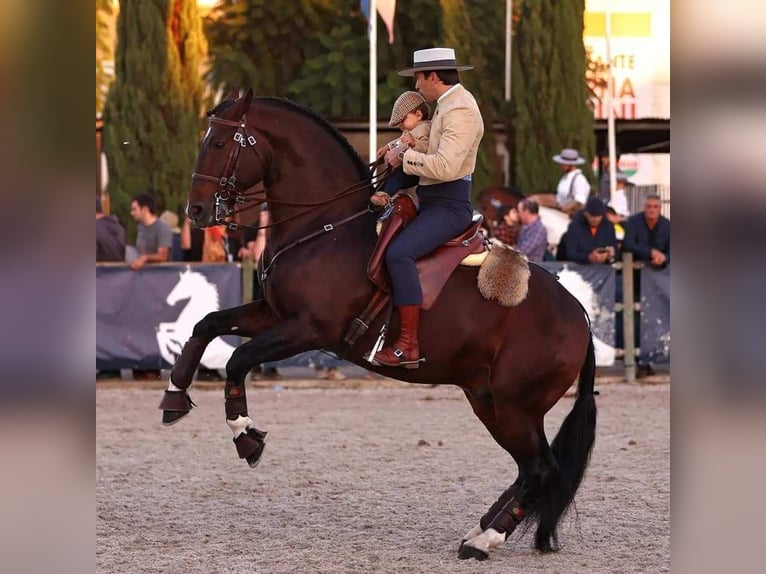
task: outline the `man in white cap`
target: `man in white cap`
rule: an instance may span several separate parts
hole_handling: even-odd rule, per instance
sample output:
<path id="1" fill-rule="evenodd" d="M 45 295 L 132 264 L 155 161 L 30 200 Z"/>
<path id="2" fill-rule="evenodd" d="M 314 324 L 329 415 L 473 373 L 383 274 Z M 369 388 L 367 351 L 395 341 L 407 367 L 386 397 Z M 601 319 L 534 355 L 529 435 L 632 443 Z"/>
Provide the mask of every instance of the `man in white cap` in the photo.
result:
<path id="1" fill-rule="evenodd" d="M 400 332 L 397 341 L 376 353 L 373 363 L 380 365 L 416 368 L 422 360 L 419 353 L 418 334 L 420 311 L 423 297 L 415 262 L 447 241 L 463 232 L 471 223 L 473 212 L 471 201 L 471 176 L 475 167 L 477 154 L 484 131 L 483 119 L 475 99 L 460 83 L 459 72 L 474 68 L 469 65 L 458 65 L 452 48 L 432 48 L 415 51 L 413 59 L 413 66 L 399 71 L 399 75 L 415 77 L 417 91 L 429 102 L 437 103 L 432 119 L 427 152 L 423 153 L 412 149 L 393 149 L 386 153 L 385 162 L 395 168 L 402 165 L 405 174 L 418 176 L 419 215 L 393 240 L 386 253 L 386 264 L 392 280 L 393 299 L 400 316 Z"/>
<path id="2" fill-rule="evenodd" d="M 587 161 L 580 156 L 577 150 L 565 147 L 558 155 L 553 156 L 553 160 L 561 166 L 562 176 L 557 187 L 556 202 L 559 209 L 572 216 L 584 206 L 587 201 L 591 191 L 591 187 L 589 182 L 578 166 L 582 165 Z"/>

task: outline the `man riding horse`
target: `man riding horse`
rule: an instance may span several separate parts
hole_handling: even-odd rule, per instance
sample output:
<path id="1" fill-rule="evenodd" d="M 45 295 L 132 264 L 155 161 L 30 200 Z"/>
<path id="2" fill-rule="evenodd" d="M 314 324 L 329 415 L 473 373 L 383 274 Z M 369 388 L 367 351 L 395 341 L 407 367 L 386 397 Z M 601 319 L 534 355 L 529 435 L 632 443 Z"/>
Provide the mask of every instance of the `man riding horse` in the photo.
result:
<path id="1" fill-rule="evenodd" d="M 397 71 L 401 76 L 414 76 L 417 90 L 428 102 L 437 102 L 433 117 L 427 154 L 410 149 L 403 151 L 392 149 L 385 156 L 385 162 L 395 168 L 401 165 L 406 174 L 420 176 L 417 192 L 420 207 L 418 216 L 392 242 L 387 250 L 385 259 L 391 279 L 394 303 L 399 312 L 401 325 L 399 337 L 392 345 L 384 348 L 375 355 L 374 362 L 380 365 L 394 367 L 417 368 L 424 359 L 420 357 L 418 339 L 420 313 L 423 296 L 416 266 L 417 259 L 433 251 L 447 241 L 460 234 L 470 225 L 473 213 L 471 202 L 471 179 L 484 129 L 483 120 L 475 98 L 460 82 L 459 71 L 473 69 L 471 65 L 457 65 L 454 50 L 449 48 L 432 48 L 414 52 L 413 67 Z"/>

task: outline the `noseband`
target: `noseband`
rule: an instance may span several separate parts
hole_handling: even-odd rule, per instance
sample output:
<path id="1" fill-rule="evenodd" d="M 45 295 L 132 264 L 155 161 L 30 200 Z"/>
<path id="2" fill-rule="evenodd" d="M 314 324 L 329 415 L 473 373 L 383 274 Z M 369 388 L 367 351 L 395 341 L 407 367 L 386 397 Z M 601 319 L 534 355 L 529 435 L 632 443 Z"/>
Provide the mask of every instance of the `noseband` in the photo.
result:
<path id="1" fill-rule="evenodd" d="M 237 193 L 235 189 L 237 179 L 236 174 L 240 151 L 244 148 L 251 147 L 263 166 L 264 164 L 255 146 L 257 139 L 248 133 L 244 114 L 239 122 L 215 117 L 209 119 L 210 124 L 217 124 L 237 128 L 233 136 L 233 140 L 240 145 L 234 145 L 229 154 L 222 175 L 217 177 L 195 172 L 192 175 L 192 180 L 200 180 L 213 182 L 218 184 L 218 189 L 215 194 L 215 219 L 217 224 L 226 224 L 226 218 L 231 216 L 238 212 L 235 208 L 236 204 L 245 204 L 247 192 Z"/>

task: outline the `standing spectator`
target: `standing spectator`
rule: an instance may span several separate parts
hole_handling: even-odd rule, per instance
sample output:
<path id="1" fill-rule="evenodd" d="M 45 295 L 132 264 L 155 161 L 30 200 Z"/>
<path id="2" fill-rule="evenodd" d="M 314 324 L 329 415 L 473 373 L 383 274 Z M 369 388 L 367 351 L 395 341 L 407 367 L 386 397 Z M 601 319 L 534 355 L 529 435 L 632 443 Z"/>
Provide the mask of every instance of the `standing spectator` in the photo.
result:
<path id="1" fill-rule="evenodd" d="M 615 258 L 617 251 L 617 243 L 614 226 L 605 217 L 606 207 L 600 199 L 593 197 L 588 199 L 584 209 L 578 212 L 571 222 L 564 236 L 563 242 L 565 254 L 559 254 L 559 261 L 563 257 L 568 261 L 586 264 L 591 263 L 611 263 Z"/>
<path id="2" fill-rule="evenodd" d="M 547 248 L 547 231 L 542 222 L 539 215 L 539 205 L 533 200 L 529 199 L 525 199 L 519 202 L 517 209 L 521 227 L 516 246 L 517 250 L 526 255 L 529 261 L 538 262 L 542 262 Z"/>
<path id="3" fill-rule="evenodd" d="M 630 214 L 628 206 L 628 201 L 626 191 L 627 186 L 632 186 L 633 184 L 625 173 L 621 172 L 616 172 L 616 185 L 614 198 L 610 196 L 606 203 L 613 208 L 616 213 L 623 218 L 627 218 Z"/>
<path id="4" fill-rule="evenodd" d="M 114 215 L 107 215 L 103 213 L 102 204 L 100 197 L 96 196 L 96 242 L 97 254 L 96 261 L 110 261 L 123 262 L 125 259 L 125 230 Z"/>
<path id="5" fill-rule="evenodd" d="M 518 211 L 512 205 L 502 205 L 498 210 L 498 221 L 492 232 L 492 237 L 502 242 L 507 245 L 515 245 L 519 234 L 519 222 Z"/>
<path id="6" fill-rule="evenodd" d="M 160 220 L 164 222 L 170 227 L 172 234 L 172 246 L 170 256 L 170 261 L 183 261 L 183 251 L 181 247 L 181 230 L 178 226 L 179 219 L 177 214 L 166 209 L 160 216 Z"/>
<path id="7" fill-rule="evenodd" d="M 572 216 L 585 205 L 591 192 L 591 187 L 589 182 L 578 166 L 585 164 L 586 160 L 580 156 L 577 150 L 565 147 L 558 155 L 553 156 L 553 160 L 561 166 L 562 176 L 557 187 L 556 201 L 559 209 Z"/>
<path id="8" fill-rule="evenodd" d="M 136 248 L 138 256 L 129 266 L 134 270 L 139 270 L 149 263 L 161 263 L 169 261 L 172 244 L 172 232 L 169 226 L 155 215 L 155 200 L 150 194 L 139 194 L 132 199 L 130 213 L 134 220 L 138 222 L 138 233 L 136 243 Z"/>
<path id="9" fill-rule="evenodd" d="M 646 199 L 643 213 L 639 213 L 628 218 L 626 225 L 624 245 L 625 250 L 633 253 L 636 260 L 648 262 L 651 266 L 661 268 L 670 263 L 670 223 L 668 219 L 661 215 L 661 198 L 655 194 L 650 194 Z"/>
<path id="10" fill-rule="evenodd" d="M 608 149 L 603 149 L 599 156 L 599 186 L 598 197 L 607 204 L 609 200 L 611 192 L 610 187 L 610 162 Z M 616 150 L 616 161 L 619 165 L 620 153 L 619 147 Z"/>

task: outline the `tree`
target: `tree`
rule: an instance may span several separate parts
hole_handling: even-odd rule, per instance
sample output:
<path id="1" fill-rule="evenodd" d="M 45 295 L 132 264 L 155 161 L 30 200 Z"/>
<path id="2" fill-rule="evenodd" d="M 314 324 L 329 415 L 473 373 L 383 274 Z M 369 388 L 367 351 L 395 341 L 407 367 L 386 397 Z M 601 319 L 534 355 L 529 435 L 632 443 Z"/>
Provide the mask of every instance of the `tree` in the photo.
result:
<path id="1" fill-rule="evenodd" d="M 117 23 L 118 44 L 116 54 L 115 79 L 109 91 L 104 111 L 104 147 L 109 163 L 109 192 L 114 211 L 126 222 L 131 197 L 143 191 L 155 194 L 160 211 L 166 208 L 179 214 L 184 203 L 199 140 L 202 90 L 200 70 L 205 49 L 196 0 L 122 0 Z"/>
<path id="2" fill-rule="evenodd" d="M 563 147 L 577 148 L 583 157 L 593 158 L 595 143 L 592 111 L 589 106 L 586 79 L 586 59 L 583 37 L 584 0 L 573 0 L 566 2 L 550 2 L 546 0 L 521 0 L 515 3 L 518 17 L 513 40 L 513 67 L 512 98 L 509 127 L 511 138 L 512 172 L 514 184 L 525 194 L 554 190 L 561 174 L 551 157 Z M 588 163 L 584 167 L 585 174 L 592 178 L 591 167 Z"/>
<path id="3" fill-rule="evenodd" d="M 110 0 L 96 0 L 96 69 L 95 74 L 96 82 L 96 114 L 100 113 L 103 107 L 105 95 L 109 80 L 108 76 L 104 68 L 104 62 L 112 58 L 113 49 L 109 40 L 109 28 L 108 21 L 112 14 L 113 10 Z"/>

